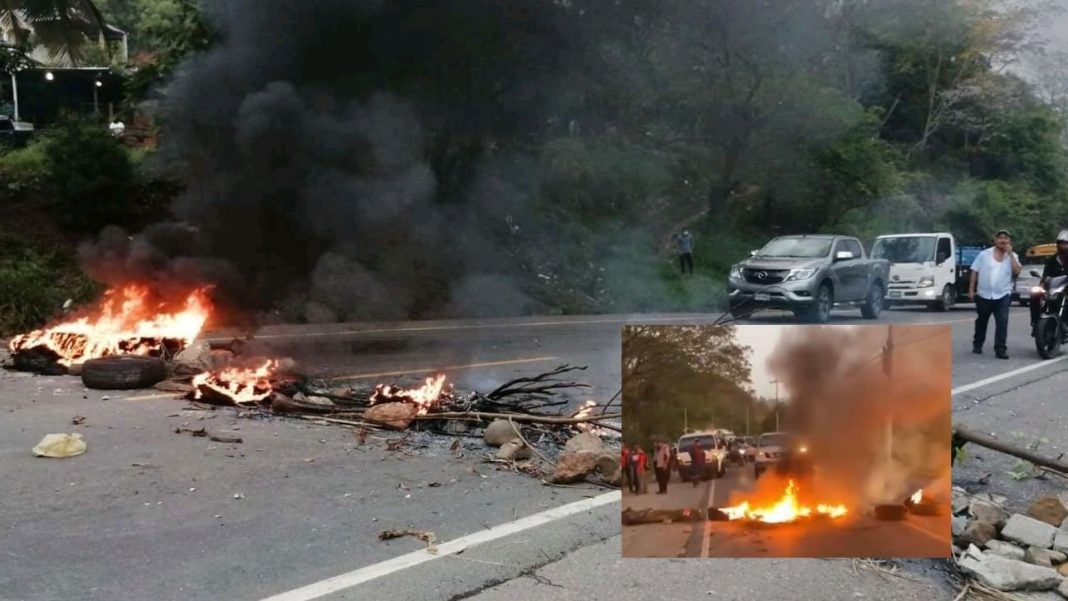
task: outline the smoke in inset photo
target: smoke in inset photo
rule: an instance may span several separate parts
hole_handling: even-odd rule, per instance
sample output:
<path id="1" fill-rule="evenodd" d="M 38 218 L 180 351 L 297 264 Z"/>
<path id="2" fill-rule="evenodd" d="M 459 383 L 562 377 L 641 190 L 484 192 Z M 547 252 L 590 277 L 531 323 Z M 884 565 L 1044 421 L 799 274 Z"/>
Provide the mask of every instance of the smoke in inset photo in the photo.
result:
<path id="1" fill-rule="evenodd" d="M 951 332 L 949 326 L 727 326 L 628 326 L 623 333 L 623 398 L 625 483 L 622 507 L 624 557 L 948 557 L 950 553 Z"/>

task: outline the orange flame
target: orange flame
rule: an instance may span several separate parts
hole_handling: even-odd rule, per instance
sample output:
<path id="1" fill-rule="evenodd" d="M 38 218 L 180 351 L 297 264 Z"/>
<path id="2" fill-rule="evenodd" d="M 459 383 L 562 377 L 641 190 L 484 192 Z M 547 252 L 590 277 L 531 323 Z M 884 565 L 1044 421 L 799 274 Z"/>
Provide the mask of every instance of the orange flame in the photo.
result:
<path id="1" fill-rule="evenodd" d="M 251 368 L 244 368 L 233 366 L 227 367 L 217 372 L 204 372 L 193 377 L 194 399 L 200 399 L 203 395 L 202 387 L 210 389 L 233 400 L 236 404 L 251 403 L 261 401 L 271 394 L 272 388 L 269 378 L 278 367 L 278 360 L 268 359 L 261 365 Z"/>
<path id="2" fill-rule="evenodd" d="M 440 374 L 433 377 L 427 377 L 423 386 L 419 388 L 407 389 L 398 389 L 388 385 L 378 384 L 370 398 L 370 404 L 385 402 L 411 402 L 419 407 L 418 415 L 425 415 L 439 400 L 442 394 L 446 378 L 444 374 Z"/>
<path id="3" fill-rule="evenodd" d="M 923 497 L 923 493 L 922 489 L 919 489 L 910 497 L 910 501 L 914 504 L 918 504 L 922 501 Z"/>
<path id="4" fill-rule="evenodd" d="M 584 404 L 572 417 L 577 418 L 584 418 L 592 415 L 593 410 L 598 404 L 592 400 L 587 400 Z M 593 427 L 589 422 L 575 424 L 576 429 L 583 432 L 591 431 Z"/>
<path id="5" fill-rule="evenodd" d="M 113 289 L 106 291 L 101 302 L 91 315 L 13 337 L 8 346 L 13 353 L 40 347 L 50 349 L 59 356 L 58 363 L 69 367 L 93 358 L 117 355 L 138 355 L 159 356 L 169 347 L 173 353 L 193 342 L 210 315 L 211 307 L 206 288 L 197 289 L 189 294 L 181 311 L 166 313 L 162 302 L 150 307 L 150 290 L 148 286 L 132 284 L 117 290 Z"/>
<path id="6" fill-rule="evenodd" d="M 751 507 L 748 501 L 736 506 L 720 509 L 731 521 L 745 519 L 770 523 L 783 523 L 790 522 L 816 514 L 837 518 L 845 515 L 849 512 L 844 505 L 830 505 L 820 504 L 813 508 L 801 505 L 797 498 L 797 486 L 791 478 L 782 497 L 772 505 L 761 507 Z"/>

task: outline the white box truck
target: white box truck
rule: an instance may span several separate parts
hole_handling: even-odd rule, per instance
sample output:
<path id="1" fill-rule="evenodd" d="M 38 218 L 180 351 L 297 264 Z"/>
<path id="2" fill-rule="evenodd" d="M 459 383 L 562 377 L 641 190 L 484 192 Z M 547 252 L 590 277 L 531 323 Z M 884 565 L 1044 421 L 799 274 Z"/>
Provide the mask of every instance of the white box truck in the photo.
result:
<path id="1" fill-rule="evenodd" d="M 945 311 L 958 302 L 967 302 L 968 283 L 971 262 L 984 248 L 980 246 L 959 246 L 955 237 L 949 232 L 935 232 L 886 235 L 877 237 L 872 247 L 871 257 L 890 261 L 889 279 L 886 289 L 886 306 L 905 304 L 923 304 L 933 309 Z"/>

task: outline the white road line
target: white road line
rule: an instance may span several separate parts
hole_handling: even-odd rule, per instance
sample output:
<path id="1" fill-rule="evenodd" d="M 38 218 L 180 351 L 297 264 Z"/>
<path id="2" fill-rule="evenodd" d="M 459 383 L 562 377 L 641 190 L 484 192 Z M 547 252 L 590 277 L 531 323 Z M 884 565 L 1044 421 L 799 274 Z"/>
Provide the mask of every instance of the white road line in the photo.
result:
<path id="1" fill-rule="evenodd" d="M 714 502 L 715 498 L 715 491 L 717 480 L 712 480 L 709 493 L 707 505 L 704 509 L 706 518 L 704 521 L 703 536 L 700 558 L 705 558 L 709 557 L 709 553 L 711 532 L 711 520 L 707 519 L 708 510 Z"/>
<path id="2" fill-rule="evenodd" d="M 471 547 L 501 538 L 608 504 L 621 501 L 621 492 L 616 491 L 558 507 L 505 524 L 464 536 L 436 546 L 436 554 L 423 550 L 410 553 L 264 599 L 263 601 L 310 601 L 444 556 L 452 555 Z"/>
<path id="3" fill-rule="evenodd" d="M 1068 355 L 1063 355 L 1053 359 L 1047 360 L 1025 367 L 1010 371 L 965 385 L 959 387 L 952 390 L 950 395 L 954 396 L 1004 380 L 1024 373 L 1043 368 L 1068 359 Z"/>

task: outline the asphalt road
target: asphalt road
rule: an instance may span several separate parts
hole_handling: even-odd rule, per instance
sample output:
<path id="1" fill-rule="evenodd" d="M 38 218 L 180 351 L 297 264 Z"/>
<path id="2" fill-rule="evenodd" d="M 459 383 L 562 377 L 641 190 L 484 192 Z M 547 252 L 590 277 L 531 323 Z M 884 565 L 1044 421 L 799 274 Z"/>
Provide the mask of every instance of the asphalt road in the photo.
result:
<path id="1" fill-rule="evenodd" d="M 141 394 L 109 394 L 84 390 L 75 378 L 32 376 L 2 372 L 0 382 L 0 475 L 0 600 L 78 599 L 109 601 L 213 599 L 295 601 L 299 599 L 611 599 L 615 601 L 703 596 L 719 599 L 953 599 L 936 562 L 908 562 L 890 590 L 883 574 L 845 560 L 710 560 L 707 569 L 681 560 L 621 560 L 620 493 L 592 487 L 556 488 L 480 461 L 478 440 L 460 458 L 448 451 L 450 441 L 419 440 L 421 447 L 389 452 L 381 439 L 359 444 L 349 430 L 290 420 L 243 419 L 229 409 L 207 416 L 183 412 L 184 402 Z M 515 376 L 566 363 L 590 366 L 581 378 L 594 386 L 573 400 L 610 398 L 619 383 L 619 329 L 622 323 L 708 323 L 714 316 L 533 318 L 480 321 L 278 327 L 262 331 L 258 337 L 299 360 L 306 369 L 355 383 L 408 382 L 442 367 L 458 387 L 483 389 Z M 1066 361 L 1041 363 L 1030 344 L 1024 310 L 1013 309 L 1008 362 L 969 354 L 972 312 L 966 307 L 944 314 L 913 310 L 888 311 L 878 323 L 952 323 L 955 354 L 953 371 L 955 418 L 979 430 L 1026 442 L 1048 440 L 1039 449 L 1056 456 L 1068 435 L 1062 408 Z M 1008 495 L 1018 510 L 1036 493 L 1062 487 L 1061 482 L 1009 476 L 1014 460 L 976 449 L 956 473 L 957 484 Z M 87 454 L 66 460 L 37 459 L 29 451 L 44 435 L 54 432 L 80 432 L 90 447 Z M 409 527 L 434 531 L 441 542 L 435 554 L 414 538 L 378 541 L 380 530 Z M 173 432 L 181 425 L 238 432 L 244 443 L 222 444 Z M 837 314 L 833 323 L 869 323 L 852 311 Z M 753 323 L 784 323 L 778 316 L 759 316 Z M 71 425 L 75 415 L 86 417 L 82 426 Z"/>
<path id="2" fill-rule="evenodd" d="M 910 515 L 907 520 L 892 522 L 875 520 L 870 507 L 854 508 L 852 513 L 833 520 L 818 519 L 789 524 L 765 524 L 757 522 L 735 522 L 709 521 L 695 525 L 690 523 L 658 524 L 654 530 L 648 524 L 623 526 L 623 556 L 638 558 L 711 557 L 731 558 L 844 557 L 894 558 L 899 557 L 948 558 L 951 552 L 950 526 L 947 505 L 944 517 L 925 517 Z M 730 467 L 722 478 L 699 483 L 697 487 L 681 482 L 674 474 L 666 495 L 657 495 L 652 488 L 648 494 L 637 495 L 624 491 L 622 508 L 645 509 L 717 508 L 727 506 L 732 494 L 751 492 L 756 488 L 752 465 Z M 805 487 L 804 479 L 798 479 L 799 486 Z"/>

